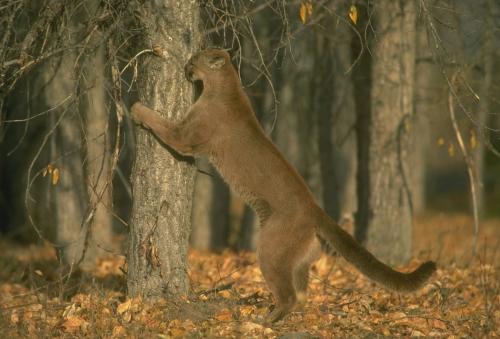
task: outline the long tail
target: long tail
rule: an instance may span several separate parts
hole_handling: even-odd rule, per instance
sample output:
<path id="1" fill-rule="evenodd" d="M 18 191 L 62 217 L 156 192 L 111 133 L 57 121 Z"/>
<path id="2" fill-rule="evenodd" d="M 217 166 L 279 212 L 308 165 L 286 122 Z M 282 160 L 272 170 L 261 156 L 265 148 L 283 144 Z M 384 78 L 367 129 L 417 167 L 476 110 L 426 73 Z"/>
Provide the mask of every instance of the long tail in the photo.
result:
<path id="1" fill-rule="evenodd" d="M 353 239 L 350 234 L 345 231 L 333 220 L 322 211 L 323 214 L 317 228 L 317 232 L 321 237 L 332 245 L 344 258 L 355 266 L 358 270 L 369 278 L 381 284 L 390 289 L 401 292 L 408 292 L 413 291 L 421 287 L 436 270 L 436 265 L 433 261 L 428 261 L 420 265 L 415 271 L 408 273 L 404 273 L 396 271 L 380 261 Z"/>

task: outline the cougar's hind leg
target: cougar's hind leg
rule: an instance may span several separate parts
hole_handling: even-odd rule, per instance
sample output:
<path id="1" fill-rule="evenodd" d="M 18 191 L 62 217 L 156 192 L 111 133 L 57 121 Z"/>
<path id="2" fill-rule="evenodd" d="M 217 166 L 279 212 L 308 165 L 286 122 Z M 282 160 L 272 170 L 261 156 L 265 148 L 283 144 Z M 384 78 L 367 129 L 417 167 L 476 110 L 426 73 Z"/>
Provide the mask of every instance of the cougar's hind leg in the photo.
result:
<path id="1" fill-rule="evenodd" d="M 309 271 L 311 264 L 319 258 L 321 251 L 321 246 L 318 240 L 315 237 L 302 261 L 295 269 L 294 274 L 294 284 L 297 295 L 297 304 L 296 309 L 303 308 L 307 300 L 307 294 L 309 278 Z"/>
<path id="2" fill-rule="evenodd" d="M 261 266 L 261 270 L 265 280 L 275 299 L 275 306 L 272 312 L 268 315 L 266 320 L 270 322 L 275 322 L 281 319 L 293 310 L 296 304 L 297 298 L 295 288 L 293 282 L 293 268 L 283 264 L 279 261 L 273 260 L 278 257 L 270 257 L 260 259 Z"/>
<path id="3" fill-rule="evenodd" d="M 293 281 L 294 285 L 296 291 L 297 299 L 296 309 L 300 309 L 303 308 L 307 300 L 307 292 L 309 277 L 309 273 L 310 263 L 301 263 L 294 271 Z"/>
<path id="4" fill-rule="evenodd" d="M 285 222 L 291 219 L 281 220 L 277 218 L 271 218 L 265 226 L 261 229 L 258 254 L 261 270 L 266 281 L 275 299 L 275 309 L 268 315 L 267 321 L 274 322 L 279 320 L 295 309 L 297 302 L 297 297 L 296 284 L 297 278 L 295 277 L 298 266 L 302 263 L 304 258 L 309 252 L 309 246 L 311 245 L 314 235 L 310 230 L 299 225 L 288 225 L 284 229 L 281 222 Z M 307 282 L 303 281 L 300 287 L 307 286 Z M 303 273 L 300 276 L 307 280 Z M 304 268 L 301 272 L 308 271 Z"/>
<path id="5" fill-rule="evenodd" d="M 292 311 L 296 303 L 296 291 L 293 283 L 294 257 L 293 244 L 287 243 L 288 241 L 281 236 L 279 224 L 274 220 L 269 220 L 267 224 L 262 228 L 259 237 L 258 258 L 261 270 L 264 278 L 275 299 L 275 307 L 266 319 L 269 322 L 274 322 L 280 320 L 287 314 Z"/>

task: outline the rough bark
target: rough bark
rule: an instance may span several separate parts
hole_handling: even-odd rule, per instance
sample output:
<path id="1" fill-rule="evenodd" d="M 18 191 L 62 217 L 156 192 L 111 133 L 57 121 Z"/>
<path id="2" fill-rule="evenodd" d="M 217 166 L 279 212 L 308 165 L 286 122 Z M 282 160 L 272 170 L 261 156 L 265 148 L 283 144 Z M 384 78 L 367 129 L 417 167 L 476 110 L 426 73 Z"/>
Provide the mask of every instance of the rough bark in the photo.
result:
<path id="1" fill-rule="evenodd" d="M 412 133 L 410 144 L 411 151 L 409 160 L 411 164 L 411 192 L 413 213 L 418 214 L 425 210 L 426 204 L 426 185 L 427 163 L 426 151 L 428 150 L 430 137 L 429 115 L 435 110 L 435 104 L 434 100 L 435 90 L 432 85 L 438 82 L 437 76 L 441 76 L 435 66 L 431 61 L 433 56 L 428 44 L 426 25 L 422 22 L 417 25 L 417 42 L 416 57 L 419 62 L 416 62 L 415 85 L 415 112 L 412 122 L 412 127 L 415 133 Z"/>
<path id="2" fill-rule="evenodd" d="M 195 170 L 192 159 L 183 159 L 168 150 L 156 140 L 150 132 L 138 128 L 136 134 L 136 157 L 132 175 L 133 203 L 130 227 L 128 258 L 128 292 L 130 296 L 155 297 L 165 294 L 177 296 L 186 294 L 188 290 L 188 281 L 186 272 L 187 260 L 187 248 L 190 229 L 191 207 Z M 163 114 L 166 118 L 178 121 L 185 115 L 192 100 L 192 86 L 185 80 L 183 68 L 185 62 L 199 46 L 200 34 L 198 30 L 198 6 L 195 2 L 166 0 L 164 1 L 149 1 L 140 7 L 140 14 L 145 34 L 143 48 L 158 46 L 162 57 L 150 54 L 142 59 L 138 83 L 139 99 L 145 104 Z"/>
<path id="3" fill-rule="evenodd" d="M 371 215 L 369 203 L 370 193 L 370 174 L 369 170 L 370 140 L 371 112 L 371 101 L 369 100 L 372 81 L 371 74 L 372 61 L 367 49 L 371 41 L 371 35 L 368 36 L 360 33 L 360 35 L 352 39 L 351 49 L 352 51 L 352 63 L 356 62 L 355 66 L 352 71 L 353 95 L 355 104 L 356 120 L 356 137 L 357 149 L 356 158 L 357 162 L 356 181 L 357 210 L 355 216 L 355 237 L 359 242 L 363 242 L 366 236 L 366 228 Z M 357 33 L 362 32 L 369 25 L 368 16 L 369 10 L 364 6 L 359 12 L 358 27 L 360 27 Z"/>
<path id="4" fill-rule="evenodd" d="M 409 156 L 409 137 L 412 127 L 415 56 L 415 34 L 416 4 L 412 1 L 397 2 L 388 0 L 376 2 L 374 16 L 376 40 L 373 49 L 371 100 L 371 118 L 368 168 L 369 172 L 369 198 L 367 206 L 368 210 L 363 212 L 368 214 L 362 238 L 365 242 L 367 248 L 377 257 L 390 264 L 403 264 L 409 259 L 411 251 L 411 234 L 412 220 L 408 162 Z"/>

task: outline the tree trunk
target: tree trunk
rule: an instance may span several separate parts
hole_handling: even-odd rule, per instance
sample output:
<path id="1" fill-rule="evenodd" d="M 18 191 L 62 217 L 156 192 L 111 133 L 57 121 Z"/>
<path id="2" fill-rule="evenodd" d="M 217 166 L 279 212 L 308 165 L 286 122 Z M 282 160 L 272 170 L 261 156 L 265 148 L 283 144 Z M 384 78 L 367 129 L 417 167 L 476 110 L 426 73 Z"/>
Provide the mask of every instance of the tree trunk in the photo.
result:
<path id="1" fill-rule="evenodd" d="M 193 200 L 192 223 L 193 228 L 191 236 L 191 245 L 195 248 L 202 250 L 221 250 L 228 247 L 230 228 L 229 212 L 230 194 L 229 188 L 214 168 L 210 165 L 206 159 L 201 159 L 197 161 L 198 165 L 202 171 L 207 171 L 207 173 L 198 172 L 196 175 L 195 188 L 195 192 Z"/>
<path id="2" fill-rule="evenodd" d="M 367 206 L 368 217 L 363 228 L 366 247 L 382 260 L 391 264 L 403 264 L 409 259 L 411 251 L 411 234 L 412 220 L 408 162 L 409 156 L 409 137 L 412 128 L 414 79 L 415 59 L 415 32 L 416 6 L 414 1 L 397 2 L 389 0 L 383 0 L 375 4 L 374 20 L 376 27 L 373 54 L 371 100 L 371 118 L 368 168 L 369 172 L 369 196 Z"/>
<path id="3" fill-rule="evenodd" d="M 352 96 L 352 81 L 346 73 L 351 64 L 350 41 L 350 28 L 345 24 L 336 22 L 332 17 L 328 16 L 320 24 L 315 35 L 314 60 L 314 66 L 312 86 L 312 101 L 310 105 L 317 119 L 316 123 L 318 127 L 318 146 L 320 161 L 322 193 L 322 201 L 325 211 L 336 220 L 346 217 L 350 218 L 356 209 L 356 197 L 355 193 L 356 183 L 356 143 L 354 103 Z M 347 7 L 340 4 L 339 11 L 347 12 Z M 333 7 L 332 12 L 337 8 Z"/>
<path id="4" fill-rule="evenodd" d="M 187 249 L 190 230 L 191 207 L 195 170 L 192 159 L 183 159 L 168 150 L 156 140 L 150 132 L 138 128 L 136 135 L 136 157 L 132 175 L 133 201 L 129 240 L 128 259 L 128 292 L 130 296 L 154 297 L 166 294 L 176 296 L 186 294 L 188 290 L 187 267 Z M 162 113 L 166 118 L 178 121 L 184 117 L 192 100 L 192 86 L 185 80 L 183 66 L 193 52 L 199 48 L 200 35 L 198 28 L 198 5 L 194 2 L 165 0 L 147 2 L 141 8 L 141 18 L 145 35 L 143 49 L 153 46 L 162 53 L 163 57 L 150 54 L 144 58 L 139 75 L 138 89 L 140 100 L 146 105 Z"/>
<path id="5" fill-rule="evenodd" d="M 52 164 L 60 171 L 60 182 L 52 188 L 54 192 L 53 205 L 55 212 L 54 223 L 57 227 L 56 243 L 61 246 L 64 264 L 72 265 L 83 259 L 86 266 L 91 267 L 97 257 L 104 255 L 104 249 L 111 249 L 112 223 L 110 211 L 111 205 L 111 192 L 105 181 L 110 180 L 109 155 L 109 144 L 106 131 L 108 127 L 105 81 L 105 65 L 103 43 L 100 35 L 93 31 L 90 35 L 84 51 L 75 51 L 69 48 L 62 56 L 50 59 L 43 67 L 44 95 L 47 106 L 59 112 L 59 117 L 51 116 L 51 127 L 58 125 L 57 132 L 51 142 L 51 154 Z M 66 25 L 61 26 L 67 32 L 57 32 L 61 34 L 66 34 L 69 38 L 63 41 L 66 47 L 78 44 L 81 38 L 87 34 L 85 26 L 81 26 L 81 22 L 96 15 L 99 8 L 97 1 L 88 1 L 87 6 L 76 9 L 72 7 L 66 13 L 71 14 Z M 93 217 L 89 219 L 89 208 L 97 207 Z M 89 230 L 91 236 L 87 245 L 86 238 Z M 80 102 L 78 96 L 84 99 Z"/>
<path id="6" fill-rule="evenodd" d="M 57 125 L 57 129 L 51 140 L 51 164 L 60 172 L 60 179 L 57 185 L 52 185 L 52 192 L 53 223 L 57 226 L 56 237 L 56 243 L 60 250 L 62 261 L 66 264 L 71 266 L 79 262 L 83 254 L 85 239 L 85 229 L 81 227 L 85 210 L 87 205 L 87 198 L 84 178 L 82 152 L 81 116 L 79 114 L 76 96 L 77 90 L 77 83 L 75 67 L 74 69 L 77 53 L 69 50 L 58 58 L 52 58 L 41 68 L 43 81 L 46 85 L 44 89 L 44 98 L 47 107 L 55 110 L 55 114 L 51 115 L 50 125 L 46 128 L 50 129 Z M 77 32 L 76 25 L 74 21 L 68 28 L 69 44 L 75 43 Z"/>
<path id="7" fill-rule="evenodd" d="M 417 24 L 417 43 L 416 57 L 418 61 L 415 66 L 416 71 L 415 78 L 415 112 L 412 122 L 412 128 L 418 133 L 412 133 L 410 146 L 411 150 L 410 154 L 411 182 L 412 203 L 413 213 L 416 214 L 423 212 L 426 206 L 426 187 L 427 165 L 427 158 L 426 153 L 429 147 L 429 141 L 431 137 L 429 122 L 430 115 L 435 109 L 435 102 L 433 97 L 436 92 L 432 85 L 439 81 L 435 76 L 442 76 L 436 70 L 435 65 L 429 60 L 432 60 L 432 53 L 428 43 L 426 27 L 422 21 Z"/>
<path id="8" fill-rule="evenodd" d="M 477 204 L 479 219 L 484 215 L 484 185 L 485 145 L 484 140 L 489 138 L 489 120 L 491 109 L 491 92 L 493 81 L 495 57 L 495 45 L 494 36 L 495 24 L 493 16 L 497 5 L 491 0 L 485 0 L 486 14 L 486 24 L 482 33 L 483 37 L 482 56 L 482 60 L 483 75 L 481 80 L 480 93 L 480 98 L 478 106 L 477 133 L 476 131 L 477 147 L 474 153 L 474 157 L 477 191 Z"/>
<path id="9" fill-rule="evenodd" d="M 85 97 L 86 101 L 84 106 L 86 137 L 85 135 L 87 153 L 85 171 L 90 206 L 96 209 L 91 224 L 91 236 L 87 253 L 86 260 L 90 265 L 96 258 L 104 256 L 113 249 L 112 238 L 113 234 L 111 212 L 112 206 L 110 160 L 108 104 L 106 98 L 106 85 L 105 50 L 102 40 L 99 47 L 85 61 L 85 85 L 87 92 Z"/>
<path id="10" fill-rule="evenodd" d="M 314 52 L 315 46 L 314 32 L 304 31 L 296 37 L 290 53 L 279 70 L 278 90 L 279 108 L 276 126 L 273 132 L 273 139 L 284 156 L 297 170 L 310 188 L 319 204 L 323 207 L 323 187 L 321 179 L 321 167 L 318 130 L 318 117 L 314 112 L 313 103 L 316 98 L 314 94 L 315 83 L 310 74 L 314 74 L 315 56 Z"/>
<path id="11" fill-rule="evenodd" d="M 359 242 L 363 242 L 366 237 L 366 228 L 371 215 L 369 203 L 370 197 L 370 173 L 369 168 L 371 112 L 371 101 L 369 100 L 372 80 L 371 75 L 372 60 L 367 48 L 371 43 L 372 37 L 359 32 L 363 32 L 370 23 L 368 16 L 372 9 L 368 7 L 366 0 L 363 7 L 359 6 L 359 17 L 357 26 L 359 35 L 352 39 L 351 47 L 352 53 L 352 62 L 356 63 L 353 68 L 352 73 L 352 78 L 356 117 L 356 139 L 357 149 L 356 160 L 357 164 L 356 181 L 357 210 L 355 216 L 355 228 L 354 233 L 355 237 Z"/>

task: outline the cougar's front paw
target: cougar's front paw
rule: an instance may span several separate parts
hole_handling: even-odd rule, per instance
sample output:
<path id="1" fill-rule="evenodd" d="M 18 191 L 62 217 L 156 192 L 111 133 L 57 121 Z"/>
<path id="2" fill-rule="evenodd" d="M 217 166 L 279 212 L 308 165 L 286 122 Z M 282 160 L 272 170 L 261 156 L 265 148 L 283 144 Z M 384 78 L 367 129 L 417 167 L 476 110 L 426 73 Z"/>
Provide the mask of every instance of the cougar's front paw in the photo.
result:
<path id="1" fill-rule="evenodd" d="M 137 124 L 142 124 L 143 122 L 141 119 L 141 110 L 145 107 L 139 102 L 135 102 L 131 108 L 130 112 L 130 116 L 133 122 Z"/>

